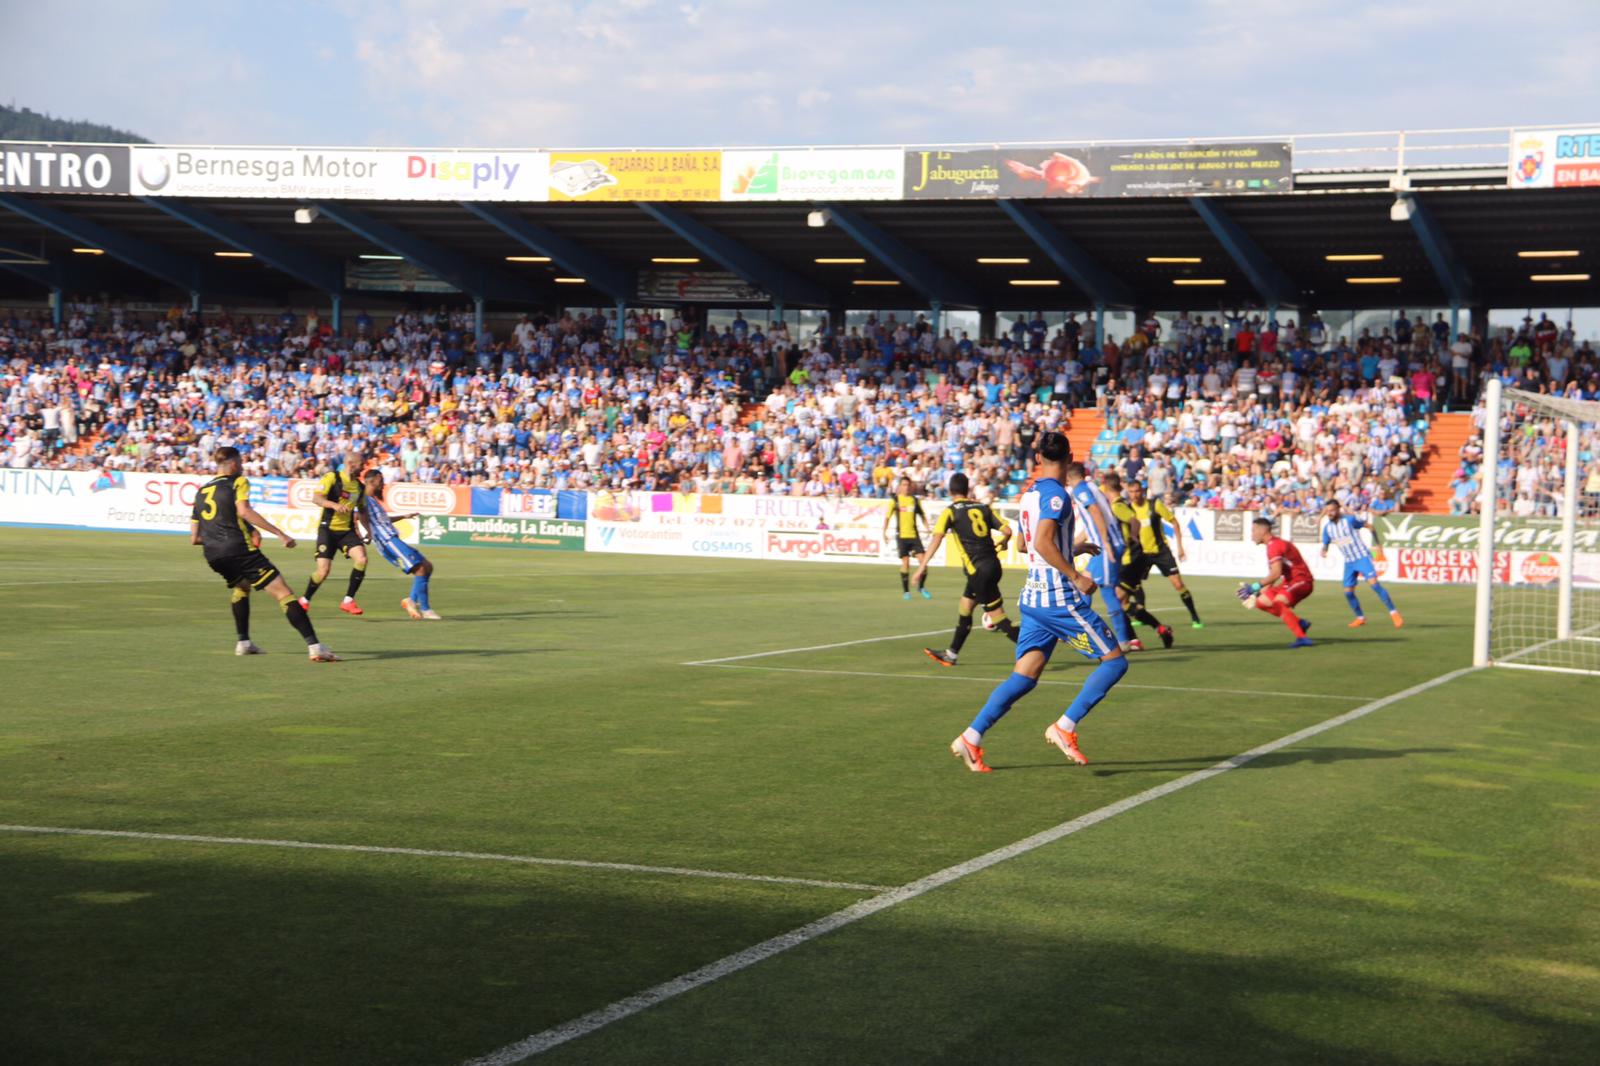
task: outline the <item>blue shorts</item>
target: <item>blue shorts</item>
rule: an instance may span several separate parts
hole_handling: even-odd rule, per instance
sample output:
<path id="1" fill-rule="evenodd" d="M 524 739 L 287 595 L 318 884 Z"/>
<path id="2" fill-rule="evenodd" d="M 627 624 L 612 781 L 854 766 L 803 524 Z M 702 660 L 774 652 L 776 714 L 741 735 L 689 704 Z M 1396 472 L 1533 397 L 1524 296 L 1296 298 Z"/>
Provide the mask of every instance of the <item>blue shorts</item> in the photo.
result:
<path id="1" fill-rule="evenodd" d="M 1119 559 L 1113 558 L 1104 552 L 1090 558 L 1087 570 L 1092 579 L 1103 589 L 1114 590 L 1120 581 L 1121 564 Z"/>
<path id="2" fill-rule="evenodd" d="M 374 544 L 383 558 L 406 574 L 410 574 L 426 561 L 424 556 L 415 548 L 398 539 L 374 538 Z"/>
<path id="3" fill-rule="evenodd" d="M 1032 650 L 1042 651 L 1048 660 L 1059 640 L 1088 658 L 1098 660 L 1118 649 L 1119 643 L 1108 626 L 1094 611 L 1087 598 L 1080 597 L 1078 602 L 1065 606 L 1022 608 L 1016 654 L 1018 660 Z"/>
<path id="4" fill-rule="evenodd" d="M 1343 575 L 1343 585 L 1347 588 L 1354 587 L 1360 579 L 1375 581 L 1379 580 L 1379 574 L 1373 561 L 1369 558 L 1365 558 L 1346 562 Z"/>

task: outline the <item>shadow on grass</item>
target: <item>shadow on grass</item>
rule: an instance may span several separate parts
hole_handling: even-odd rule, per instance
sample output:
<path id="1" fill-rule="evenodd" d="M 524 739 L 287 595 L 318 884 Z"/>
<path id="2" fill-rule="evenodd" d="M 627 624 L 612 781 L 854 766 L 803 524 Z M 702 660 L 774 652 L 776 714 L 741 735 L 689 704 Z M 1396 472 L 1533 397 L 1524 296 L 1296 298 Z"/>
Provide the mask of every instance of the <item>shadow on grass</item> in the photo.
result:
<path id="1" fill-rule="evenodd" d="M 350 661 L 361 661 L 463 656 L 489 658 L 562 652 L 570 649 L 558 648 L 472 649 L 386 649 L 379 651 L 356 651 L 348 653 L 341 653 L 341 657 Z"/>
<path id="2" fill-rule="evenodd" d="M 1282 750 L 1262 755 L 1240 765 L 1238 769 L 1272 769 L 1304 763 L 1323 765 L 1349 761 L 1405 758 L 1412 755 L 1454 753 L 1457 749 L 1445 748 L 1373 749 L 1346 747 L 1297 750 Z M 1198 755 L 1174 759 L 1132 760 L 1105 762 L 1091 759 L 1088 769 L 1098 778 L 1125 774 L 1190 772 L 1217 765 L 1234 757 L 1235 753 L 1216 755 Z M 1077 769 L 1062 758 L 1053 761 L 1010 765 L 993 765 L 994 772 L 1027 769 Z M 1104 767 L 1120 767 L 1116 769 L 1101 769 Z"/>

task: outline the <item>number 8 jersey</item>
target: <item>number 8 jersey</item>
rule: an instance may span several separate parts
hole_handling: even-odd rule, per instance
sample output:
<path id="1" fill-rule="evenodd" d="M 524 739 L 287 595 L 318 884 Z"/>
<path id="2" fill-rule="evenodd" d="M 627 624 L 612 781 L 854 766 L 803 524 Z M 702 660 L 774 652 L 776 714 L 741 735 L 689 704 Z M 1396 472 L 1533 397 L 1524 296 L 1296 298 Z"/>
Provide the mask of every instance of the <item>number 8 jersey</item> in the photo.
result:
<path id="1" fill-rule="evenodd" d="M 1068 493 L 1060 482 L 1052 479 L 1043 479 L 1036 482 L 1022 497 L 1019 517 L 1025 547 L 1028 555 L 1028 578 L 1020 599 L 1022 608 L 1047 608 L 1081 604 L 1084 598 L 1080 592 L 1069 584 L 1064 574 L 1046 562 L 1039 553 L 1035 537 L 1041 520 L 1057 521 L 1057 546 L 1063 557 L 1070 557 L 1075 537 L 1073 511 Z"/>

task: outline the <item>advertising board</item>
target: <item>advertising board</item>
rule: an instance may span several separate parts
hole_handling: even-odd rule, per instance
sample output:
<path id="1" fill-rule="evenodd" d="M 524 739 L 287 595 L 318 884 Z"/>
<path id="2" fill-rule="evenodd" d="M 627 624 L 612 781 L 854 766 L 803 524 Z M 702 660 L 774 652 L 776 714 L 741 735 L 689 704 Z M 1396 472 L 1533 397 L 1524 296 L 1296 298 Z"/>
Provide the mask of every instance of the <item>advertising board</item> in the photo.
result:
<path id="1" fill-rule="evenodd" d="M 753 200 L 868 200 L 901 199 L 903 194 L 903 168 L 907 155 L 899 149 L 819 149 L 795 150 L 723 151 L 720 196 L 726 202 Z"/>
<path id="2" fill-rule="evenodd" d="M 122 145 L 52 144 L 0 142 L 0 190 L 13 192 L 127 195 L 130 190 L 129 146 Z"/>
<path id="3" fill-rule="evenodd" d="M 544 550 L 584 551 L 586 537 L 585 522 L 576 520 L 458 515 L 439 516 L 429 515 L 421 520 L 417 542 L 425 549 L 432 545 L 520 548 Z"/>
<path id="4" fill-rule="evenodd" d="M 1512 132 L 1507 184 L 1516 189 L 1589 187 L 1600 186 L 1600 128 Z"/>
<path id="5" fill-rule="evenodd" d="M 555 152 L 548 159 L 548 198 L 555 201 L 718 201 L 721 189 L 721 152 L 685 150 L 681 151 L 627 151 Z"/>
<path id="6" fill-rule="evenodd" d="M 905 153 L 904 196 L 909 199 L 957 198 L 1058 198 L 1192 195 L 1210 193 L 1257 193 L 1289 191 L 1293 187 L 1292 146 L 1282 142 L 1241 142 L 1233 143 L 1121 145 L 918 150 Z"/>
<path id="7" fill-rule="evenodd" d="M 131 192 L 141 195 L 274 198 L 470 201 L 540 201 L 548 199 L 549 157 L 541 152 L 393 149 L 258 148 L 212 147 L 185 148 L 135 145 L 131 147 Z"/>

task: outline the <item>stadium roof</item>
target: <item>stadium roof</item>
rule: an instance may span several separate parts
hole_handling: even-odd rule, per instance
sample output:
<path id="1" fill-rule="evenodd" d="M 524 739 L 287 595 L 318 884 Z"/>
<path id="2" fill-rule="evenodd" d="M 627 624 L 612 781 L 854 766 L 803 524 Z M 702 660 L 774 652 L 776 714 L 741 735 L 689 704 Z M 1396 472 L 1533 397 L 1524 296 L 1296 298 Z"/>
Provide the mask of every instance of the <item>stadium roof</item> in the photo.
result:
<path id="1" fill-rule="evenodd" d="M 353 268 L 369 257 L 402 258 L 495 308 L 672 304 L 765 305 L 765 293 L 789 308 L 1087 309 L 1096 305 L 1156 309 L 1276 305 L 1288 308 L 1600 306 L 1600 187 L 1527 190 L 1508 188 L 1506 164 L 1488 161 L 1408 168 L 1398 182 L 1393 165 L 1295 170 L 1293 191 L 1233 195 L 1012 199 L 914 199 L 837 202 L 489 202 L 43 195 L 0 190 L 0 299 L 39 298 L 49 289 L 180 301 L 196 290 L 210 303 L 325 304 L 328 293 L 343 292 L 346 307 L 442 302 L 452 297 L 350 289 Z M 690 291 L 683 299 L 639 293 L 640 278 L 656 271 L 663 286 L 689 273 L 718 272 L 748 288 Z M 319 214 L 309 225 L 295 222 L 295 211 L 310 204 Z M 1589 280 L 1536 281 L 1534 276 L 1586 274 Z M 1524 258 L 1529 251 L 1577 253 L 1551 258 Z M 254 258 L 217 257 L 217 251 L 250 251 Z"/>

